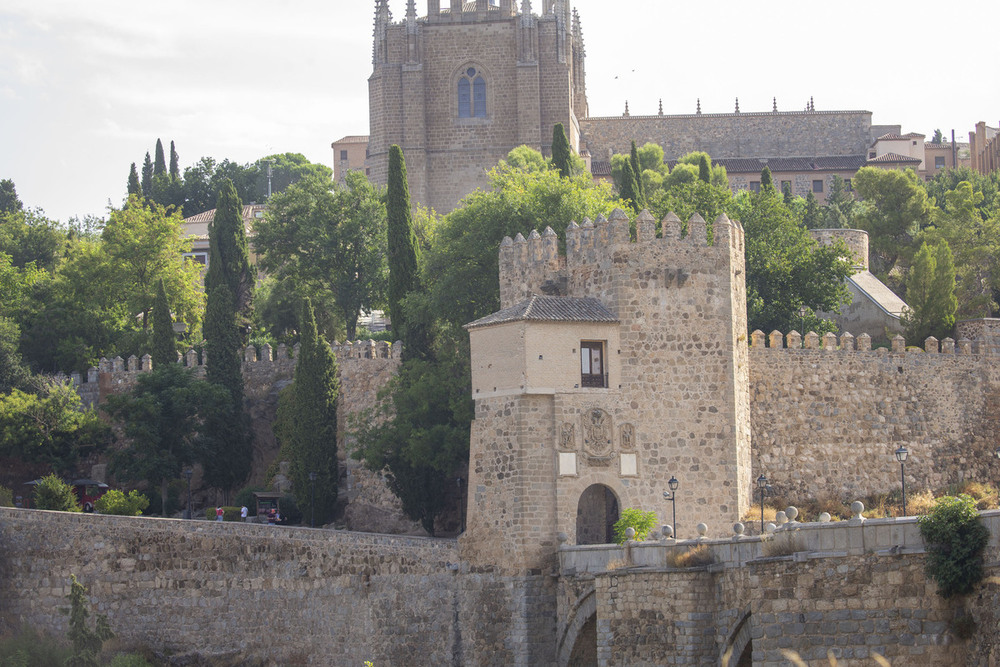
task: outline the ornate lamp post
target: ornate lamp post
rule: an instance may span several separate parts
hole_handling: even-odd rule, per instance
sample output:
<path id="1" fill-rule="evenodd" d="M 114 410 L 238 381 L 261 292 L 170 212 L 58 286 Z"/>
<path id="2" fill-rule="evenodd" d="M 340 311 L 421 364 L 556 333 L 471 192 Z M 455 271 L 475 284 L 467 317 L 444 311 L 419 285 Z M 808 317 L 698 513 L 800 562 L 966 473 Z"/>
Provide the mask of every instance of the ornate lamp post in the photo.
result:
<path id="1" fill-rule="evenodd" d="M 315 503 L 315 497 L 314 490 L 315 482 L 318 476 L 316 472 L 310 472 L 308 475 L 310 483 L 310 494 L 311 498 L 310 503 L 310 510 L 311 514 L 310 521 L 310 527 L 314 529 Z"/>
<path id="2" fill-rule="evenodd" d="M 894 453 L 897 460 L 900 464 L 901 468 L 902 498 L 902 515 L 907 516 L 906 507 L 905 471 L 905 462 L 908 455 L 908 451 L 904 446 L 900 446 Z"/>
<path id="3" fill-rule="evenodd" d="M 673 475 L 668 482 L 669 492 L 664 492 L 663 497 L 672 503 L 672 523 L 673 535 L 676 540 L 678 534 L 676 522 L 676 492 L 679 486 L 679 482 Z"/>
<path id="4" fill-rule="evenodd" d="M 193 475 L 193 471 L 190 467 L 183 470 L 183 474 L 187 481 L 187 508 L 184 519 L 192 519 L 192 505 L 191 484 L 191 480 Z"/>
<path id="5" fill-rule="evenodd" d="M 764 531 L 764 496 L 768 485 L 768 481 L 765 475 L 761 474 L 756 481 L 760 492 L 761 520 L 761 529 L 760 533 L 763 537 Z"/>

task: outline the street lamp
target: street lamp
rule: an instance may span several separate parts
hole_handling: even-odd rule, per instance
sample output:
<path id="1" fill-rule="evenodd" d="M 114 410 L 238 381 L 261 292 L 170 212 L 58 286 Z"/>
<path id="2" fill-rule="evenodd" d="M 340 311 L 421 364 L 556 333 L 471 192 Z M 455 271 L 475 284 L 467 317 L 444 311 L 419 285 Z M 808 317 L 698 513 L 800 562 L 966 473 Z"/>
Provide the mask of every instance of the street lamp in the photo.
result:
<path id="1" fill-rule="evenodd" d="M 676 540 L 678 534 L 676 522 L 676 492 L 679 486 L 679 482 L 673 475 L 668 482 L 668 486 L 671 492 L 664 492 L 663 497 L 672 503 L 672 523 L 673 535 Z"/>
<path id="2" fill-rule="evenodd" d="M 804 322 L 805 318 L 809 311 L 809 309 L 804 305 L 799 307 L 798 313 L 800 317 L 801 326 L 802 330 L 801 335 L 801 345 L 804 349 L 805 331 L 805 326 Z"/>
<path id="3" fill-rule="evenodd" d="M 906 500 L 905 477 L 905 462 L 908 455 L 908 451 L 902 444 L 895 452 L 895 456 L 901 467 L 902 499 L 902 515 L 906 517 Z"/>
<path id="4" fill-rule="evenodd" d="M 761 474 L 756 481 L 760 492 L 761 522 L 761 534 L 763 537 L 764 531 L 764 496 L 768 485 L 768 481 L 765 475 Z"/>
<path id="5" fill-rule="evenodd" d="M 187 504 L 187 508 L 184 519 L 192 519 L 192 507 L 191 484 L 191 480 L 193 475 L 193 471 L 190 467 L 183 470 L 183 474 L 186 478 L 187 482 L 188 499 Z"/>
<path id="6" fill-rule="evenodd" d="M 310 510 L 311 514 L 310 521 L 310 527 L 314 529 L 315 501 L 315 497 L 314 490 L 315 482 L 318 476 L 316 472 L 310 472 L 308 475 L 310 483 L 310 493 L 311 497 L 310 504 Z"/>

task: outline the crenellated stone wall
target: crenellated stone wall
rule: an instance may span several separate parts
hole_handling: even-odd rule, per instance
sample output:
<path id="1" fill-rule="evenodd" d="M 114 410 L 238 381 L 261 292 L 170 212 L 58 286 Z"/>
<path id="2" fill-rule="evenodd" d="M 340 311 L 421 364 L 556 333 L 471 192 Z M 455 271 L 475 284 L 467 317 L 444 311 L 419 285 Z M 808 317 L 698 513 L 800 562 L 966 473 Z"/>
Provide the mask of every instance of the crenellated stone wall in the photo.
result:
<path id="1" fill-rule="evenodd" d="M 921 348 L 910 347 L 897 335 L 890 348 L 871 349 L 870 337 L 807 334 L 804 342 L 794 330 L 786 336 L 772 331 L 766 348 L 764 333 L 754 332 L 750 352 L 751 418 L 754 454 L 754 476 L 764 473 L 782 495 L 809 497 L 864 495 L 898 489 L 901 469 L 892 452 L 902 445 L 910 451 L 905 467 L 908 489 L 940 488 L 966 479 L 995 483 L 998 475 L 994 456 L 1000 424 L 1000 355 L 977 353 L 993 349 L 978 341 L 928 338 Z"/>

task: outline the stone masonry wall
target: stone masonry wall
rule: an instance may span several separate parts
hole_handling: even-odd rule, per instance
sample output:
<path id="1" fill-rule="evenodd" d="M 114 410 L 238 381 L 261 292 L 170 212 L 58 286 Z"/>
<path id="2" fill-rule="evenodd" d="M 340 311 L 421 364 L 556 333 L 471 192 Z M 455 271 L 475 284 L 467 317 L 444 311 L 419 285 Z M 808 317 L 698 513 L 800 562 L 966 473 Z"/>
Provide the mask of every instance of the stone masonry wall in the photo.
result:
<path id="1" fill-rule="evenodd" d="M 943 347 L 955 351 L 935 352 L 905 351 L 901 337 L 895 341 L 895 351 L 854 349 L 853 340 L 840 344 L 831 337 L 829 349 L 818 349 L 815 337 L 809 343 L 814 349 L 800 349 L 797 335 L 783 349 L 780 335 L 763 348 L 763 336 L 756 338 L 750 352 L 754 477 L 764 473 L 780 494 L 813 497 L 861 496 L 900 488 L 900 467 L 892 453 L 903 444 L 910 452 L 905 466 L 908 489 L 938 488 L 967 479 L 996 483 L 996 460 L 992 454 L 997 445 L 998 407 L 1000 400 L 1000 357 L 971 354 L 974 345 L 967 341 Z"/>
<path id="2" fill-rule="evenodd" d="M 713 158 L 748 157 L 791 157 L 866 154 L 870 141 L 871 111 L 813 111 L 795 112 L 704 114 L 664 116 L 593 117 L 579 120 L 587 146 L 595 160 L 609 160 L 612 153 L 628 153 L 632 139 L 639 145 L 652 142 L 662 146 L 668 159 L 674 159 L 695 150 L 708 152 Z"/>

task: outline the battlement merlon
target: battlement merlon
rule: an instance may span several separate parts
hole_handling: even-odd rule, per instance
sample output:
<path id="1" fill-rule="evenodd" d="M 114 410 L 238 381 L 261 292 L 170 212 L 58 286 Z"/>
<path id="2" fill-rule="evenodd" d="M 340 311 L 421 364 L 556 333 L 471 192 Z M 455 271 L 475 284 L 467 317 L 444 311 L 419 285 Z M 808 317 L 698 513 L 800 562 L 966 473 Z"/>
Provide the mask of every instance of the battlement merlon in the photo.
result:
<path id="1" fill-rule="evenodd" d="M 670 269 L 682 272 L 731 271 L 742 279 L 743 270 L 744 236 L 742 225 L 721 214 L 712 225 L 712 243 L 708 241 L 708 224 L 698 213 L 691 216 L 686 227 L 679 217 L 672 213 L 667 214 L 661 222 L 661 236 L 656 237 L 656 221 L 646 209 L 635 217 L 635 241 L 632 240 L 631 221 L 624 211 L 616 208 L 607 219 L 600 214 L 594 222 L 586 218 L 581 225 L 571 221 L 566 230 L 566 254 L 561 256 L 558 250 L 558 237 L 550 226 L 541 234 L 534 230 L 526 240 L 520 233 L 513 239 L 506 237 L 501 244 L 499 252 L 499 271 L 501 308 L 511 307 L 533 295 L 566 296 L 588 296 L 574 293 L 572 276 L 591 269 L 622 262 L 622 252 L 637 255 L 652 269 L 668 264 Z"/>

